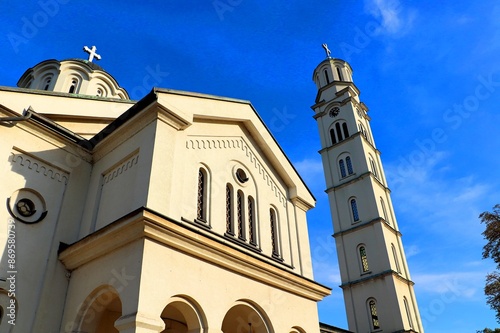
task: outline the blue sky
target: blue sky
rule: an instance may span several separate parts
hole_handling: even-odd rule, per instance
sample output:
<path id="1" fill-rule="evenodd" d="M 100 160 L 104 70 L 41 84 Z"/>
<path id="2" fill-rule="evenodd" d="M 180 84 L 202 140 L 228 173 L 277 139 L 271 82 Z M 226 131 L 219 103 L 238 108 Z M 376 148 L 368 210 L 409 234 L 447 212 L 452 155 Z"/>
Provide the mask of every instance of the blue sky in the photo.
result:
<path id="1" fill-rule="evenodd" d="M 487 307 L 483 293 L 484 275 L 495 268 L 492 262 L 481 259 L 483 226 L 479 222 L 478 215 L 500 201 L 500 162 L 498 129 L 500 114 L 497 109 L 500 102 L 500 4 L 496 1 L 399 1 L 393 0 L 326 1 L 312 0 L 281 1 L 269 0 L 110 1 L 43 0 L 39 1 L 5 1 L 0 4 L 1 50 L 0 85 L 13 86 L 25 70 L 46 59 L 85 58 L 82 47 L 96 45 L 103 59 L 98 62 L 137 100 L 154 86 L 205 93 L 250 100 L 317 197 L 317 208 L 308 214 L 316 280 L 333 288 L 332 295 L 319 304 L 320 319 L 330 324 L 347 328 L 335 250 L 320 158 L 318 133 L 311 108 L 316 94 L 311 71 L 326 57 L 320 45 L 327 42 L 333 56 L 349 61 L 354 71 L 354 80 L 361 92 L 361 99 L 370 109 L 372 130 L 383 161 L 411 272 L 426 333 L 471 332 L 486 327 L 496 327 L 494 313 Z"/>

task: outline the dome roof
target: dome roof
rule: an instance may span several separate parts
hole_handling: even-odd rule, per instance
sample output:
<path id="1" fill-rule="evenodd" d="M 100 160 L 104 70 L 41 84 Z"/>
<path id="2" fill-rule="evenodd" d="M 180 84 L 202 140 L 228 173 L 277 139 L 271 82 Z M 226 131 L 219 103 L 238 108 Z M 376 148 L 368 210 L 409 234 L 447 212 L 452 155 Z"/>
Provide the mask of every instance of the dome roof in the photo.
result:
<path id="1" fill-rule="evenodd" d="M 35 89 L 73 94 L 122 99 L 130 99 L 125 89 L 121 88 L 116 80 L 100 66 L 90 61 L 77 58 L 70 58 L 60 61 L 53 59 L 42 61 L 32 68 L 29 69 L 22 75 L 17 84 L 19 88 Z"/>
<path id="2" fill-rule="evenodd" d="M 88 60 L 77 58 L 69 58 L 61 61 L 61 62 L 68 61 L 77 61 L 85 64 L 92 68 L 94 70 L 99 70 L 105 72 L 106 72 L 102 67 L 93 62 L 88 61 Z"/>

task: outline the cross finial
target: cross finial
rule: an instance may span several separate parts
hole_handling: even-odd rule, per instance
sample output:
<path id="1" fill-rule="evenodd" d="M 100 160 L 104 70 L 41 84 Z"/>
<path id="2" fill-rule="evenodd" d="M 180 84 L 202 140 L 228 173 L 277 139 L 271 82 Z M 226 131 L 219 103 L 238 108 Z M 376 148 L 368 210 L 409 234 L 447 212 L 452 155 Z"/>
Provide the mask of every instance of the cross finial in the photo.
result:
<path id="1" fill-rule="evenodd" d="M 326 53 L 327 58 L 330 58 L 331 51 L 329 49 L 327 44 L 325 43 L 323 43 L 322 46 L 324 49 Z"/>
<path id="2" fill-rule="evenodd" d="M 100 61 L 101 57 L 100 55 L 96 53 L 96 46 L 92 46 L 92 48 L 91 49 L 86 46 L 84 46 L 83 50 L 87 53 L 89 53 L 89 56 L 88 61 L 91 62 L 95 58 Z"/>

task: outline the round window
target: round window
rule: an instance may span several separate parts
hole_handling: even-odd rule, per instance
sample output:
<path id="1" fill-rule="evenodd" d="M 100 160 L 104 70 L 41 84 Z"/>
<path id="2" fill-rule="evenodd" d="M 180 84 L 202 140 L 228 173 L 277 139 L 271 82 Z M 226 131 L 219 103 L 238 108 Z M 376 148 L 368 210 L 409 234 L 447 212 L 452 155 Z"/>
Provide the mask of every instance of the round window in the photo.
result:
<path id="1" fill-rule="evenodd" d="M 249 179 L 246 173 L 243 169 L 239 168 L 236 171 L 236 178 L 242 183 L 246 183 Z"/>

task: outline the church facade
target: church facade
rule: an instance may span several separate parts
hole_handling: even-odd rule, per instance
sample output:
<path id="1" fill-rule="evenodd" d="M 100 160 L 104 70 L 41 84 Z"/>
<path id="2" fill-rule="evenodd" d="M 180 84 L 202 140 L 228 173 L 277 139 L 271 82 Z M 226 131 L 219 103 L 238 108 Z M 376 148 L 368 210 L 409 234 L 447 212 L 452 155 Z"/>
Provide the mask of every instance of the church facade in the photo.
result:
<path id="1" fill-rule="evenodd" d="M 94 47 L 85 49 L 90 55 L 89 59 L 46 60 L 27 70 L 21 77 L 16 88 L 0 86 L 0 152 L 4 174 L 0 194 L 6 201 L 6 208 L 0 211 L 0 242 L 4 245 L 0 263 L 0 333 L 14 332 L 119 333 L 274 333 L 423 332 L 422 326 L 398 228 L 379 155 L 370 131 L 366 106 L 358 100 L 359 91 L 352 82 L 352 70 L 346 62 L 328 57 L 313 72 L 318 94 L 313 108 L 320 132 L 322 155 L 336 243 L 350 332 L 318 321 L 317 303 L 330 294 L 330 289 L 314 281 L 312 268 L 306 212 L 315 206 L 315 199 L 249 101 L 157 88 L 138 101 L 132 101 L 112 76 L 91 60 L 99 58 Z"/>
<path id="2" fill-rule="evenodd" d="M 313 281 L 306 212 L 316 204 L 314 198 L 249 102 L 245 101 L 164 89 L 155 89 L 139 101 L 131 101 L 113 77 L 93 62 L 76 58 L 62 61 L 47 60 L 26 71 L 15 88 L 0 87 L 0 151 L 5 177 L 0 188 L 1 196 L 7 199 L 7 208 L 0 211 L 1 239 L 3 246 L 0 282 L 1 332 L 123 332 L 256 332 L 319 332 L 317 302 L 329 294 L 330 289 Z"/>

